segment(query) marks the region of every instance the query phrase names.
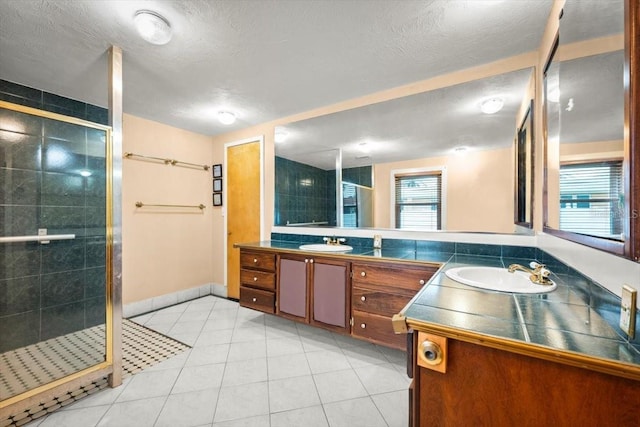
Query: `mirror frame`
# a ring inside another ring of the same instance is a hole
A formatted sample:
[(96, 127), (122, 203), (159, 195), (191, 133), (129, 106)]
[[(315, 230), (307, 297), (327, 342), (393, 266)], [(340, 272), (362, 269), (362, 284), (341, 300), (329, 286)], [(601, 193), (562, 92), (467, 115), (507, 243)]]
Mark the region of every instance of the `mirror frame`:
[[(531, 99), (523, 117), (521, 124), (516, 130), (515, 145), (515, 171), (514, 175), (515, 179), (514, 210), (514, 224), (521, 227), (533, 229), (534, 213), (535, 171), (534, 158), (535, 160), (535, 133), (534, 110), (534, 100)], [(525, 145), (524, 153), (521, 152), (521, 143), (520, 139), (523, 129), (527, 130), (530, 143)], [(524, 188), (520, 188), (520, 174), (522, 170), (525, 173)], [(522, 169), (519, 160), (522, 154), (524, 157), (524, 166)], [(530, 179), (526, 181), (526, 170), (527, 166), (529, 167)], [(521, 221), (521, 214), (525, 215), (525, 221)], [(524, 205), (520, 207), (520, 200), (524, 200)], [(526, 197), (527, 191), (527, 186), (529, 191), (529, 197)], [(520, 197), (522, 192), (524, 192), (524, 198)], [(527, 213), (530, 221), (526, 221)]]
[[(545, 88), (545, 102), (543, 102), (544, 146), (543, 212), (543, 231), (548, 234), (628, 258), (636, 262), (640, 261), (640, 147), (638, 141), (638, 134), (640, 130), (640, 80), (630, 76), (637, 76), (640, 71), (640, 18), (640, 4), (635, 0), (624, 0), (624, 55), (625, 59), (624, 70), (624, 134), (625, 153), (624, 176), (626, 200), (625, 205), (625, 215), (628, 219), (625, 230), (625, 240), (622, 242), (555, 229), (548, 226), (548, 193), (547, 188), (548, 146), (546, 96)], [(556, 40), (546, 63), (543, 74), (546, 82), (546, 73), (558, 46), (558, 36)]]

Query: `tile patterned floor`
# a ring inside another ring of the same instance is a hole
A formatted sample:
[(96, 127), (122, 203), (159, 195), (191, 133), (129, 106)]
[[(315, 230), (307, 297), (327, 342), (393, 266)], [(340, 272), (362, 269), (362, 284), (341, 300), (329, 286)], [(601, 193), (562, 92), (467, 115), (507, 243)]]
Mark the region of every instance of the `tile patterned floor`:
[(126, 427), (162, 426), (179, 427), (303, 427), (397, 427), (407, 427), (409, 381), (405, 372), (405, 357), (403, 353), (240, 307), (234, 301), (208, 296), (141, 316), (133, 320), (194, 347), (126, 379), (120, 388), (103, 390), (27, 425), (45, 427), (55, 426), (76, 427), (103, 426)]
[[(104, 352), (104, 324), (80, 331), (13, 351), (0, 354), (0, 389), (11, 391), (23, 387), (29, 388), (65, 376), (82, 368), (96, 364), (104, 360), (98, 356)], [(123, 362), (123, 379), (191, 348), (184, 344), (134, 322), (124, 319), (122, 326)], [(0, 419), (0, 427), (18, 427), (95, 393), (107, 387), (106, 376), (76, 389), (36, 404), (24, 411), (13, 414), (8, 418)]]

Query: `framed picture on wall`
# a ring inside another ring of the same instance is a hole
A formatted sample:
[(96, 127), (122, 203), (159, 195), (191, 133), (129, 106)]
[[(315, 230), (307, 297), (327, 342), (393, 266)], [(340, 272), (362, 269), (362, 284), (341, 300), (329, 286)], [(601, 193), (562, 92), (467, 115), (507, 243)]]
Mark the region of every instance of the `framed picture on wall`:
[(213, 206), (222, 206), (222, 193), (214, 193), (213, 196)]
[(212, 168), (213, 178), (222, 178), (222, 164), (214, 164)]
[(213, 182), (213, 191), (216, 192), (222, 192), (222, 179), (214, 179)]

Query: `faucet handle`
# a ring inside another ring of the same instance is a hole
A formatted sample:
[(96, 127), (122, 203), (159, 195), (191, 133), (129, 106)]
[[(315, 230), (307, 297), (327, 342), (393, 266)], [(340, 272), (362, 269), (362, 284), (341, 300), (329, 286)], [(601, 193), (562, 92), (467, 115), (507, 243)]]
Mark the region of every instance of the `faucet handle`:
[(346, 238), (339, 238), (336, 240), (340, 243), (342, 243), (346, 242)]
[(543, 264), (538, 263), (535, 261), (531, 261), (529, 265), (532, 269), (536, 270), (544, 268), (546, 268), (547, 267)]
[(331, 239), (328, 237), (323, 237), (323, 241), (327, 243), (329, 243)]

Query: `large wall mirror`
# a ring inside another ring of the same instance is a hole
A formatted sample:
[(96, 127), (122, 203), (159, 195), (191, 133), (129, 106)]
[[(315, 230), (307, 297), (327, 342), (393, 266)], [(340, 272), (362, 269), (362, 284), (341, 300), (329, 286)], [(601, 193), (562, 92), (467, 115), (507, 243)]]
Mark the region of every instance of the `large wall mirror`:
[(632, 228), (635, 224), (632, 189), (637, 187), (638, 178), (630, 174), (632, 160), (629, 140), (625, 141), (625, 123), (629, 123), (629, 109), (625, 114), (625, 21), (624, 0), (610, 0), (604, 8), (601, 2), (586, 2), (578, 0), (567, 0), (560, 21), (557, 46), (545, 73), (545, 101), (547, 132), (546, 150), (545, 209), (544, 227), (546, 232), (622, 255), (631, 256), (631, 242), (634, 238)]
[[(517, 230), (514, 224), (514, 183), (516, 131), (523, 121), (534, 93), (534, 76), (532, 67), (496, 75), (279, 126), (276, 130), (275, 226), (336, 226), (512, 233)], [(328, 152), (333, 156), (319, 155)]]

